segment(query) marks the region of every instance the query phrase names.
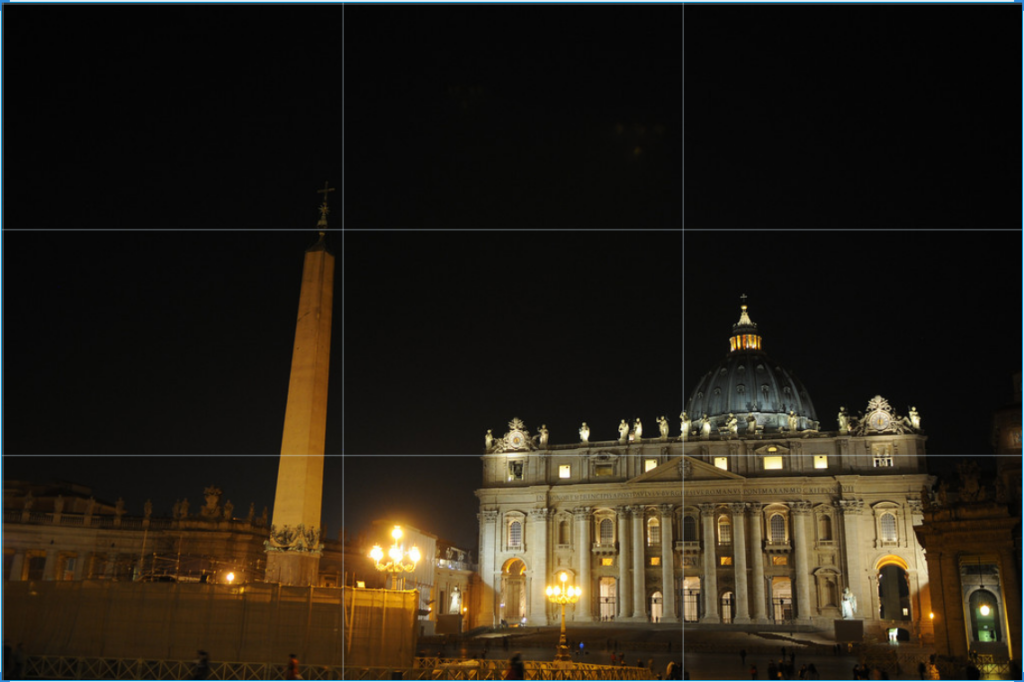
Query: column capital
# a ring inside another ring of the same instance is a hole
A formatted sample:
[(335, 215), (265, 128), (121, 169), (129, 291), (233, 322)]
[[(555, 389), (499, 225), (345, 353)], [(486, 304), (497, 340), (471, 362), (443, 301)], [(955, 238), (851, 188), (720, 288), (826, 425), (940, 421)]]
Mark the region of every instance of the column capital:
[(673, 513), (675, 508), (673, 504), (669, 503), (659, 504), (658, 507), (660, 513), (662, 517), (670, 517)]
[(478, 520), (485, 523), (495, 522), (498, 517), (498, 510), (481, 510), (477, 516)]
[(810, 513), (812, 506), (811, 502), (804, 500), (797, 501), (793, 501), (789, 502), (790, 511), (795, 515), (805, 515)]
[(713, 503), (702, 503), (697, 505), (700, 510), (702, 516), (712, 516), (717, 506), (717, 505)]
[(615, 506), (614, 509), (619, 519), (624, 519), (629, 517), (631, 512), (631, 507), (622, 505), (624, 506)]
[(576, 507), (571, 510), (574, 517), (578, 520), (583, 520), (587, 519), (592, 518), (592, 507)]
[(633, 516), (641, 518), (643, 517), (644, 509), (643, 505), (632, 505), (625, 507)]
[(758, 502), (747, 502), (746, 504), (749, 511), (754, 515), (759, 514), (764, 510), (765, 504)]
[(742, 516), (745, 512), (747, 508), (747, 503), (741, 502), (735, 502), (727, 505), (733, 515)]
[(864, 504), (863, 500), (856, 499), (845, 500), (838, 500), (838, 506), (844, 515), (860, 515), (863, 511)]
[(537, 509), (529, 510), (528, 514), (531, 521), (544, 521), (548, 519), (550, 515), (551, 510), (547, 508)]

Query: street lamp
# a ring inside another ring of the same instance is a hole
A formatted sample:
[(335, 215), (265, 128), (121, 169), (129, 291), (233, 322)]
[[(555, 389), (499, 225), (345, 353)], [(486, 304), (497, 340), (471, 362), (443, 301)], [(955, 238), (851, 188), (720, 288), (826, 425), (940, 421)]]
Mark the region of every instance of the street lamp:
[(578, 586), (567, 586), (568, 576), (567, 572), (562, 572), (558, 578), (562, 585), (549, 586), (545, 589), (549, 602), (561, 605), (561, 628), (558, 649), (555, 659), (557, 661), (570, 661), (571, 657), (567, 643), (565, 621), (565, 604), (576, 604), (582, 592), (582, 588)]
[[(392, 574), (392, 589), (397, 589), (397, 578), (399, 573), (410, 572), (414, 570), (421, 557), (419, 550), (414, 546), (408, 553), (403, 553), (398, 543), (403, 534), (401, 528), (396, 525), (391, 534), (394, 539), (394, 545), (389, 549), (387, 557), (391, 560), (386, 563), (382, 562), (385, 556), (382, 548), (375, 544), (369, 556), (375, 560), (375, 568)], [(407, 556), (409, 561), (404, 561)]]

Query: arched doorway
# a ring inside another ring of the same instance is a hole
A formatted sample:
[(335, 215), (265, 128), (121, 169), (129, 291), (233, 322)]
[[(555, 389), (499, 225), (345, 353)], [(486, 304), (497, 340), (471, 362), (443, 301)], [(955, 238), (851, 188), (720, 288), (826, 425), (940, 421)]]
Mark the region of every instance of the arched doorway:
[(890, 555), (879, 561), (876, 567), (878, 571), (877, 576), (879, 607), (879, 616), (880, 620), (903, 621), (908, 621), (912, 620), (909, 578), (906, 562), (898, 557)]
[(660, 591), (656, 591), (651, 595), (650, 604), (651, 622), (658, 623), (656, 622), (661, 622), (663, 611), (662, 604), (663, 606), (662, 594)]
[(516, 623), (521, 624), (526, 616), (526, 592), (525, 577), (526, 567), (524, 562), (519, 559), (510, 559), (503, 565), (501, 583), (501, 598), (499, 616), (502, 621), (509, 624)]
[(702, 606), (700, 596), (700, 577), (694, 576), (686, 576), (683, 580), (683, 616), (684, 622), (698, 622), (702, 614)]
[(613, 621), (616, 615), (616, 579), (613, 577), (602, 577), (599, 579), (600, 621)]
[(972, 638), (974, 642), (997, 642), (1002, 641), (999, 613), (1000, 609), (998, 599), (995, 594), (985, 589), (978, 589), (971, 593), (969, 600), (969, 607), (971, 622)]

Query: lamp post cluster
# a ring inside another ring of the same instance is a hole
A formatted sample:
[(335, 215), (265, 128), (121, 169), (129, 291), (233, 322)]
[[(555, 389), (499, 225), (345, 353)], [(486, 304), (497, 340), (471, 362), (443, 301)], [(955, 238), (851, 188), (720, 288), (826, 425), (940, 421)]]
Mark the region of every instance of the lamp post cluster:
[(582, 587), (568, 585), (568, 576), (567, 572), (562, 572), (559, 577), (561, 585), (549, 586), (545, 589), (549, 602), (561, 605), (561, 627), (558, 648), (555, 661), (571, 661), (571, 655), (567, 643), (565, 621), (565, 604), (576, 604), (582, 593)]
[(384, 563), (385, 553), (379, 545), (374, 545), (369, 556), (375, 561), (375, 567), (380, 571), (390, 573), (392, 577), (392, 589), (397, 589), (397, 578), (399, 574), (414, 571), (421, 557), (419, 550), (414, 546), (407, 552), (403, 552), (398, 543), (404, 533), (399, 526), (395, 526), (391, 534), (394, 539), (394, 544), (389, 550), (387, 556), (390, 560)]

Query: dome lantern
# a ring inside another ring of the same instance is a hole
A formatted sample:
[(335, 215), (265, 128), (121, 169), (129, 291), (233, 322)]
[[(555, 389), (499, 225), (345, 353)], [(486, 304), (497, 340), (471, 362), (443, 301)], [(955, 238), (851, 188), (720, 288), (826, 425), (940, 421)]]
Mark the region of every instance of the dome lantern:
[(746, 295), (741, 295), (741, 313), (739, 321), (733, 325), (733, 334), (730, 338), (730, 352), (758, 350), (762, 349), (761, 337), (757, 333), (757, 325), (750, 318), (747, 312)]

